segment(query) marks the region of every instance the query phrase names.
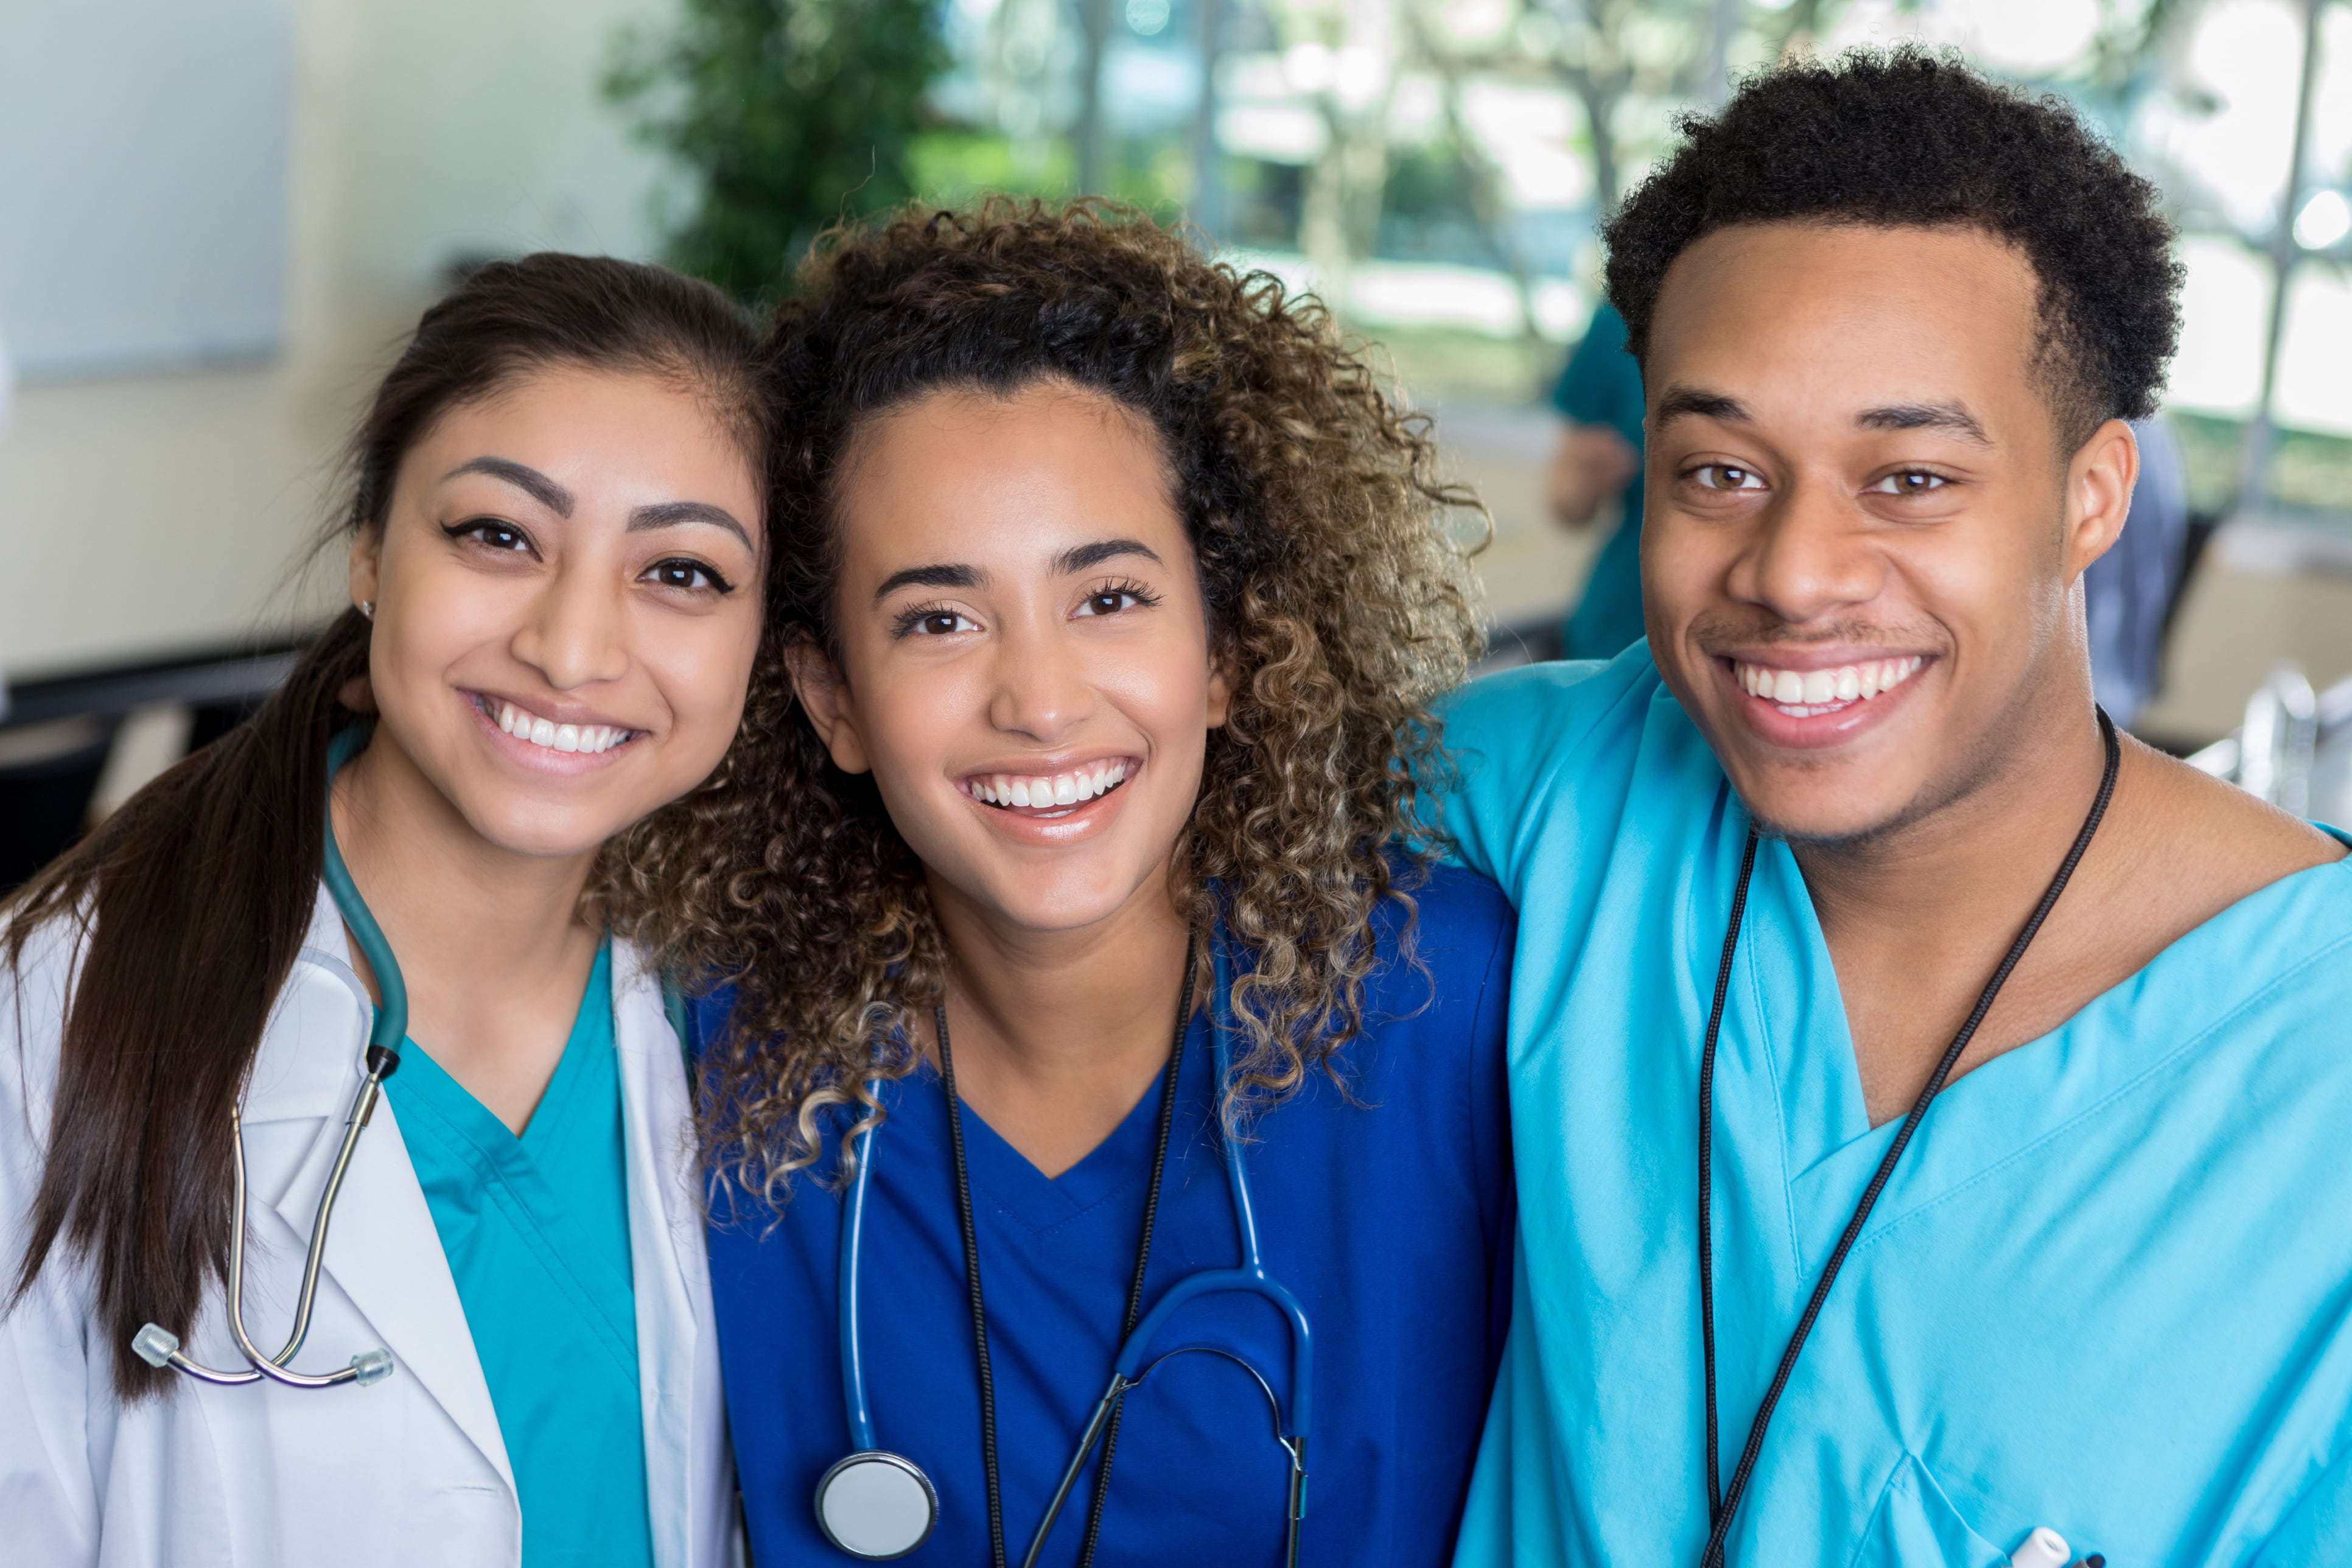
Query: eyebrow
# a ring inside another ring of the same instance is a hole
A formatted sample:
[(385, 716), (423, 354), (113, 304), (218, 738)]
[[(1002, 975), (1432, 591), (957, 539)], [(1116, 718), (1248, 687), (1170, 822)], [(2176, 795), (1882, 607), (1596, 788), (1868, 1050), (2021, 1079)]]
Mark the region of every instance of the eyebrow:
[(1957, 402), (1886, 405), (1865, 410), (1856, 416), (1855, 424), (1863, 428), (1881, 430), (1930, 429), (1982, 445), (1992, 444), (1979, 422)]
[(484, 456), (460, 465), (444, 475), (444, 482), (467, 473), (478, 473), (501, 479), (521, 489), (559, 515), (569, 519), (576, 503), (572, 492), (544, 474), (523, 464), (499, 458)]
[(938, 563), (905, 569), (891, 574), (876, 590), (874, 597), (877, 604), (902, 588), (913, 586), (945, 588), (973, 588), (984, 582), (985, 574), (969, 564)]
[(731, 514), (720, 507), (704, 502), (686, 500), (642, 506), (631, 510), (627, 526), (628, 532), (653, 530), (698, 522), (716, 526), (732, 533), (749, 549), (756, 549), (744, 526)]
[(1139, 556), (1162, 565), (1161, 558), (1152, 550), (1139, 541), (1124, 538), (1115, 538), (1073, 547), (1063, 552), (1055, 558), (1054, 566), (1057, 574), (1066, 575), (1083, 572), (1106, 561), (1127, 555)]
[(1682, 417), (1700, 417), (1730, 422), (1753, 423), (1753, 416), (1744, 404), (1728, 395), (1698, 388), (1677, 385), (1670, 388), (1662, 395), (1652, 421), (1653, 428), (1662, 430), (1665, 426)]

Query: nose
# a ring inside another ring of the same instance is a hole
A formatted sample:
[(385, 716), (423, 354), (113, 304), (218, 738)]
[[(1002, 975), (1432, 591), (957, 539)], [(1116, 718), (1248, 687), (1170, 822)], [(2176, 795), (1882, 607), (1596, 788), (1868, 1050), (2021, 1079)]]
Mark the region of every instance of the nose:
[(999, 635), (993, 652), (988, 720), (995, 729), (1047, 747), (1060, 742), (1093, 711), (1093, 691), (1077, 652), (1048, 628), (1017, 623)]
[(535, 597), (510, 646), (515, 658), (537, 669), (555, 690), (571, 690), (619, 678), (628, 668), (625, 608), (607, 573), (584, 570), (577, 563), (566, 562)]
[(1726, 588), (1736, 601), (1761, 605), (1785, 623), (1802, 624), (1875, 599), (1885, 587), (1885, 562), (1872, 537), (1872, 520), (1835, 484), (1799, 479), (1786, 486), (1773, 503), (1759, 512), (1748, 542), (1733, 561)]

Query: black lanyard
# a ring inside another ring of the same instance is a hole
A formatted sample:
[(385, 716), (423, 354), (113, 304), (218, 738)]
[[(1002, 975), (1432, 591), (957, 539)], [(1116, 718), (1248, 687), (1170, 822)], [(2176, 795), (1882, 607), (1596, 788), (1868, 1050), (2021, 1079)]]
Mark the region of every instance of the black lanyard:
[[(944, 1003), (936, 1007), (934, 1019), (949, 1119), (956, 1192), (981, 1388), (982, 1455), (993, 1568), (1007, 1568), (992, 1378), (973, 1207)], [(1184, 1041), (1192, 1016), (1198, 934), (1189, 940), (1171, 1047), (1164, 1072), (1152, 1171), (1146, 1195), (1140, 1237), (1118, 1343), (1122, 1345), (1139, 1321), (1160, 1187), (1169, 1148)], [(1094, 1488), (1078, 1568), (1091, 1568), (1101, 1526), (1123, 1403), (1110, 1416)]]
[(1714, 1066), (1736, 951), (1759, 847), (1758, 833), (1751, 825), (1742, 858), (1704, 1040), (1700, 1071), (1698, 1156), (1699, 1284), (1703, 1333), (1706, 1465), (1711, 1530), (1699, 1568), (1722, 1568), (1728, 1532), (1753, 1471), (1769, 1423), (1839, 1271), (1930, 1106), (2066, 886), (2101, 823), (2116, 781), (2121, 750), (2113, 721), (2100, 709), (2097, 714), (2105, 748), (2104, 775), (2091, 808), (2067, 854), (2026, 923), (1984, 987), (1973, 1009), (1948, 1047), (1868, 1183), (1808, 1300), (1754, 1417), (1727, 1489), (1718, 1478), (1711, 1215), (1711, 1174)]

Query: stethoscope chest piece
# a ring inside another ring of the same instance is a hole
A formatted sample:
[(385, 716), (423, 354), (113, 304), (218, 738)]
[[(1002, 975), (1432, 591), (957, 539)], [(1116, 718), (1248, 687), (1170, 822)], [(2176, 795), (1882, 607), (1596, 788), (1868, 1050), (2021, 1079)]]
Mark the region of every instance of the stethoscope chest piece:
[(924, 1472), (911, 1461), (885, 1450), (868, 1449), (852, 1453), (833, 1465), (821, 1479), (816, 1490), (815, 1511), (821, 1529), (835, 1546), (850, 1555), (869, 1561), (899, 1558), (922, 1545), (937, 1524), (938, 1494)]

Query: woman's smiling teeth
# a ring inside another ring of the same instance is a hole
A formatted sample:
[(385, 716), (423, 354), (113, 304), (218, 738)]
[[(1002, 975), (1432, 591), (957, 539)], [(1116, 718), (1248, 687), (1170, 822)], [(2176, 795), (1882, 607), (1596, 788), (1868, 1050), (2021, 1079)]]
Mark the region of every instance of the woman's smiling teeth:
[(1130, 767), (1126, 760), (1104, 762), (1052, 775), (991, 774), (971, 776), (963, 781), (963, 787), (974, 799), (1001, 807), (1058, 814), (1116, 788), (1126, 780)]
[[(497, 704), (496, 720), (501, 731), (541, 748), (562, 752), (602, 753), (633, 738), (637, 732), (629, 729), (600, 725), (560, 724), (507, 703)], [(492, 710), (487, 700), (477, 699), (486, 714)]]
[(1834, 711), (1856, 701), (1866, 701), (1900, 685), (1923, 667), (1923, 658), (1912, 656), (1826, 668), (1798, 671), (1733, 660), (1733, 671), (1739, 685), (1748, 695), (1771, 702), (1786, 715), (1801, 718)]

